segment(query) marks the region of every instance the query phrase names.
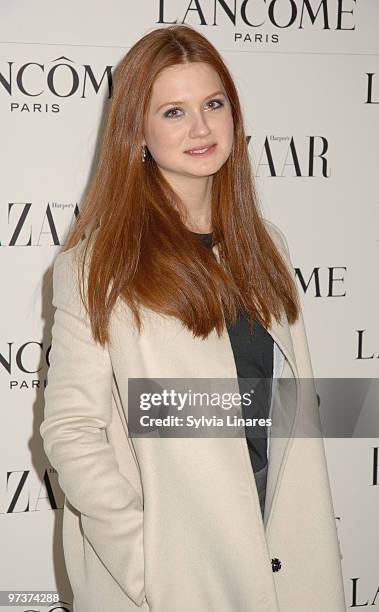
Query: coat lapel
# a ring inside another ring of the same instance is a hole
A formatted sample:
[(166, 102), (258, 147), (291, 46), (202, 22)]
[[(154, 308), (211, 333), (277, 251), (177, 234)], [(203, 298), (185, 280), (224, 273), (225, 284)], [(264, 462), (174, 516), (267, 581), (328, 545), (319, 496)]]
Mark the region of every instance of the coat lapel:
[[(273, 385), (273, 396), (271, 406), (272, 426), (270, 431), (269, 454), (266, 495), (264, 518), (264, 524), (267, 532), (270, 526), (276, 499), (278, 495), (288, 453), (292, 430), (296, 414), (299, 390), (298, 385), (298, 371), (290, 327), (285, 313), (283, 310), (280, 321), (272, 320), (267, 330), (270, 334), (278, 348), (274, 349), (274, 360), (278, 358), (279, 348), (284, 358), (284, 366), (281, 370), (281, 375)], [(220, 263), (220, 258), (217, 244), (212, 247), (216, 258)]]
[(280, 349), (284, 357), (284, 364), (278, 379), (273, 381), (273, 388), (271, 409), (272, 423), (270, 430), (270, 437), (264, 520), (264, 524), (267, 532), (270, 526), (275, 505), (275, 501), (279, 494), (280, 487), (286, 464), (296, 416), (299, 396), (298, 375), (294, 348), (289, 325), (284, 312), (280, 323), (274, 320), (268, 330), (276, 344), (274, 351), (274, 365)]
[(291, 334), (289, 325), (284, 311), (280, 322), (273, 319), (267, 331), (268, 331), (273, 339), (279, 347), (290, 366), (294, 377), (298, 378), (298, 372), (295, 355)]

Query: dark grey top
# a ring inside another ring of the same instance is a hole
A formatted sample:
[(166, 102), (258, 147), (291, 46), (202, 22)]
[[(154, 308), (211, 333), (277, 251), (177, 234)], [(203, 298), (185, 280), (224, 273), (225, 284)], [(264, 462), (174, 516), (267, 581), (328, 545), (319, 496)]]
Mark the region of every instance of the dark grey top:
[[(273, 338), (259, 322), (254, 321), (254, 332), (250, 335), (248, 320), (244, 313), (240, 311), (236, 324), (233, 326), (227, 322), (227, 328), (234, 356), (240, 393), (250, 393), (254, 388), (253, 400), (250, 406), (242, 404), (242, 413), (245, 418), (268, 418), (271, 399), (273, 368)], [(246, 437), (251, 463), (254, 472), (263, 513), (266, 483), (267, 465), (267, 441), (266, 430), (261, 427), (245, 427)], [(205, 246), (211, 249), (213, 245), (211, 233), (202, 234), (191, 232), (200, 238)]]

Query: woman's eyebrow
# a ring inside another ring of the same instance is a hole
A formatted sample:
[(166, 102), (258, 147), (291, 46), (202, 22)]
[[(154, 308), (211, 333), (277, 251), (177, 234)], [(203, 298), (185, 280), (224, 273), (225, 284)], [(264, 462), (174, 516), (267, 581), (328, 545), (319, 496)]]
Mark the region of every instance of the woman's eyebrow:
[[(156, 112), (160, 112), (158, 111), (165, 106), (172, 105), (178, 105), (186, 103), (183, 101), (169, 101), (171, 102), (166, 102), (161, 105), (158, 107)], [(211, 98), (218, 95), (222, 95), (225, 96), (224, 92), (220, 90), (210, 94), (204, 98), (203, 102), (204, 101), (209, 98)]]

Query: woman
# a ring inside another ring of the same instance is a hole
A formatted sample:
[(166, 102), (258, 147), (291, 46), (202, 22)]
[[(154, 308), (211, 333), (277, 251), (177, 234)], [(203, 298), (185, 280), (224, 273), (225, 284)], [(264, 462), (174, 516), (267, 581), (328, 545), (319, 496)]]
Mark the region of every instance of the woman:
[[(200, 34), (185, 25), (152, 30), (132, 47), (117, 68), (113, 101), (104, 136), (98, 167), (79, 219), (54, 267), (54, 320), (44, 421), (40, 428), (46, 454), (57, 471), (65, 495), (63, 541), (67, 571), (74, 592), (74, 612), (148, 610), (158, 612), (341, 612), (345, 610), (340, 557), (323, 444), (320, 437), (299, 436), (318, 414), (314, 388), (304, 390), (299, 381), (312, 378), (308, 347), (286, 241), (277, 227), (261, 218), (253, 186), (240, 106), (233, 80), (216, 49)], [(238, 380), (241, 390), (248, 377), (275, 383), (258, 388), (258, 415), (270, 416), (273, 428), (264, 435), (205, 436), (133, 435), (130, 425), (136, 409), (127, 392), (130, 379), (168, 379)]]

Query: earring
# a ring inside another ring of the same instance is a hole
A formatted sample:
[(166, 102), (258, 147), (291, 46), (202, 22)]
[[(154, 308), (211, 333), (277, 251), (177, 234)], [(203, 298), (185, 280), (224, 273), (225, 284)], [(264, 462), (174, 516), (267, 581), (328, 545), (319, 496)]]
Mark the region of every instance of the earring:
[(142, 162), (144, 163), (146, 160), (146, 148), (144, 144), (142, 147)]

